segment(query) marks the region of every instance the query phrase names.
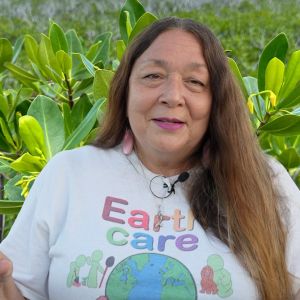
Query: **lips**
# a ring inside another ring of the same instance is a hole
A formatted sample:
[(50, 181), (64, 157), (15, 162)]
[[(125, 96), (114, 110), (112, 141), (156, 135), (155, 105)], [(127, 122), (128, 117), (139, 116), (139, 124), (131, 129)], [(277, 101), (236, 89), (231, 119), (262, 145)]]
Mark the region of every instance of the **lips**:
[(183, 127), (185, 123), (182, 121), (178, 119), (174, 118), (169, 118), (163, 117), (161, 118), (156, 118), (152, 119), (156, 125), (163, 129), (170, 130), (170, 131), (174, 131), (179, 129)]
[(162, 117), (164, 118), (155, 118), (152, 120), (161, 122), (176, 123), (184, 123), (180, 120), (175, 118), (168, 118)]

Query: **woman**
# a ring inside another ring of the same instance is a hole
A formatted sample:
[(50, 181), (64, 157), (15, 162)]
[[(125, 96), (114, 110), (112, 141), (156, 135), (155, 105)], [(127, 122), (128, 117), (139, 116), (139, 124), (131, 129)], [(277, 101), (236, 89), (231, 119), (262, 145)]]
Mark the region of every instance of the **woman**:
[(231, 74), (222, 47), (209, 29), (190, 20), (167, 18), (155, 23), (132, 42), (122, 60), (111, 85), (108, 110), (99, 137), (94, 145), (58, 154), (46, 167), (36, 181), (24, 206), (8, 237), (1, 245), (0, 250), (13, 261), (14, 273), (12, 280), (10, 261), (5, 258), (0, 261), (2, 299), (133, 299), (292, 299), (300, 288), (299, 237), (299, 190), (281, 166), (263, 155), (254, 137), (242, 97)]

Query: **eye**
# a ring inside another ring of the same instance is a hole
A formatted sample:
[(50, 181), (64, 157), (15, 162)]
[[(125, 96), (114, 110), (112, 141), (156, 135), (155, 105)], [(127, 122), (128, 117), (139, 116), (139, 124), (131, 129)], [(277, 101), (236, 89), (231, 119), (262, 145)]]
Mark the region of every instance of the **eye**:
[(185, 81), (186, 86), (192, 91), (195, 92), (202, 92), (206, 87), (206, 83), (201, 80), (194, 78), (187, 78)]
[(202, 81), (194, 79), (189, 79), (187, 82), (193, 85), (197, 86), (204, 87), (205, 85)]
[(149, 74), (143, 77), (143, 78), (147, 79), (151, 79), (155, 80), (156, 79), (160, 79), (162, 76), (161, 75), (156, 73), (151, 73), (153, 74)]

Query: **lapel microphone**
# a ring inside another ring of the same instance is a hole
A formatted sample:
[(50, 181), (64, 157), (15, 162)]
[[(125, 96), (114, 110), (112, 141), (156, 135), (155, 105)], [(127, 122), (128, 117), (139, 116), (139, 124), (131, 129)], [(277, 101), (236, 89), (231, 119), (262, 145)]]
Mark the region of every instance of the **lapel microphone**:
[(187, 172), (182, 172), (178, 177), (172, 185), (171, 183), (171, 189), (167, 192), (170, 194), (174, 193), (175, 195), (175, 184), (179, 182), (183, 182), (187, 180), (189, 177), (189, 173)]
[[(151, 192), (154, 196), (158, 198), (163, 199), (169, 197), (173, 192), (175, 195), (175, 185), (179, 182), (183, 182), (187, 180), (189, 178), (190, 174), (187, 172), (184, 172), (180, 173), (176, 180), (171, 184), (167, 178), (167, 177), (159, 175), (156, 176), (151, 179), (149, 187)], [(162, 187), (169, 190), (165, 191), (161, 191), (160, 187), (157, 191), (156, 188), (158, 184), (161, 188), (161, 181), (162, 183)], [(163, 192), (164, 194), (161, 193)]]

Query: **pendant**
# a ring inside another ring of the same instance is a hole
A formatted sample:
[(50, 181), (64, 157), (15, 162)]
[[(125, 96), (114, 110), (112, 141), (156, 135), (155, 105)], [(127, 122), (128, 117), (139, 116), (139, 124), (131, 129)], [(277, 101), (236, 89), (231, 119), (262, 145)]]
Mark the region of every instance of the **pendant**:
[(158, 216), (158, 222), (157, 226), (162, 227), (162, 222), (164, 219), (164, 217), (160, 210), (159, 209)]
[(164, 216), (161, 211), (160, 207), (159, 205), (158, 213), (155, 215), (154, 220), (154, 224), (153, 229), (155, 232), (159, 232), (161, 227), (163, 227), (162, 223), (163, 221), (168, 220), (171, 218), (167, 216)]

